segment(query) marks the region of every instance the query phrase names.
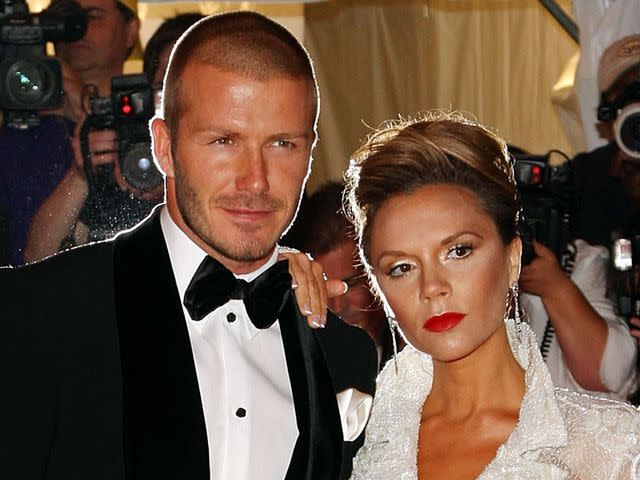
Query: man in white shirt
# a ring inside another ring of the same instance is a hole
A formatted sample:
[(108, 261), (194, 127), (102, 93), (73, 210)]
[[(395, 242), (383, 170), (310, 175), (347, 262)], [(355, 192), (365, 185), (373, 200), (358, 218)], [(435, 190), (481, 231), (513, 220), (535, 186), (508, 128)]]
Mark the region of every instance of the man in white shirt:
[[(310, 167), (311, 152), (316, 139), (318, 94), (311, 62), (302, 46), (284, 28), (260, 15), (245, 11), (206, 18), (188, 31), (174, 47), (165, 80), (163, 115), (152, 122), (155, 157), (166, 175), (166, 204), (133, 230), (109, 242), (74, 250), (26, 268), (0, 271), (0, 287), (8, 299), (0, 329), (0, 363), (8, 394), (0, 404), (0, 435), (7, 444), (0, 445), (0, 471), (9, 471), (7, 478), (104, 479), (333, 479), (341, 477), (343, 442), (358, 438), (369, 413), (376, 366), (375, 349), (365, 333), (326, 314), (320, 268), (289, 254), (290, 265), (277, 261), (282, 254), (275, 243), (293, 220)], [(347, 344), (354, 360), (346, 366), (333, 358)], [(321, 329), (311, 330), (303, 314)], [(289, 271), (295, 279), (295, 296)]]

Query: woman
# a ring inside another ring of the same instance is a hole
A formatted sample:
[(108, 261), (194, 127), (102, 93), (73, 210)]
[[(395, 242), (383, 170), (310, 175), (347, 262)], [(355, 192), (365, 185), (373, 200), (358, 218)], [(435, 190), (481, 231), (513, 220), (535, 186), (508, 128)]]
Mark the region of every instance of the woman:
[(355, 155), (348, 173), (348, 208), (357, 230), (361, 257), (376, 292), (382, 298), (392, 325), (397, 325), (409, 345), (380, 373), (372, 416), (366, 431), (366, 442), (354, 461), (353, 479), (576, 479), (627, 479), (640, 477), (640, 414), (629, 405), (554, 388), (530, 328), (520, 320), (517, 283), (520, 271), (521, 242), (517, 232), (519, 207), (512, 165), (504, 142), (482, 126), (455, 115), (434, 114), (426, 118), (390, 125), (371, 137)]

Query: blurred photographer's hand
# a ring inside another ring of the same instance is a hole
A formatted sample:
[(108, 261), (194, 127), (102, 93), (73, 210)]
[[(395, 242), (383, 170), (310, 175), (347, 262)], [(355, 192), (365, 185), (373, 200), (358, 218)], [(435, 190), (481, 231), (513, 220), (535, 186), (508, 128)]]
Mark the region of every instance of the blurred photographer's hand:
[(522, 291), (545, 298), (545, 297), (561, 290), (557, 287), (570, 280), (563, 272), (553, 251), (538, 241), (534, 241), (535, 256), (531, 262), (522, 268), (519, 283)]

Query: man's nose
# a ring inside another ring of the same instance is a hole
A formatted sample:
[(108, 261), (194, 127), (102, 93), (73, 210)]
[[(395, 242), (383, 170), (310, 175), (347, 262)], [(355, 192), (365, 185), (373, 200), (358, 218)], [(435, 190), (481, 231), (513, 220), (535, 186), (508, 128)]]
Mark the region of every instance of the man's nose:
[(238, 167), (236, 179), (236, 188), (240, 191), (244, 191), (255, 195), (264, 194), (269, 190), (269, 185), (267, 177), (267, 167), (266, 162), (261, 148), (252, 148), (244, 153)]

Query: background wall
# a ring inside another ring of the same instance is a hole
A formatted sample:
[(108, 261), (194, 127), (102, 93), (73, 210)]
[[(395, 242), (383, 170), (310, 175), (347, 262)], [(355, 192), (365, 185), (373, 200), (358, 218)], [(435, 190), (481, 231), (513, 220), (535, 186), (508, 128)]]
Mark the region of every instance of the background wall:
[[(568, 68), (562, 81), (566, 107), (562, 114), (566, 125), (573, 119), (575, 133), (568, 137), (551, 101), (552, 88), (571, 58), (575, 69), (578, 46), (537, 0), (328, 0), (313, 3), (287, 2), (139, 2), (139, 15), (142, 20), (141, 39), (144, 44), (163, 19), (184, 12), (216, 13), (239, 9), (258, 11), (285, 25), (305, 44), (314, 60), (321, 91), (320, 141), (314, 156), (315, 163), (309, 186), (311, 191), (326, 180), (340, 178), (348, 163), (348, 157), (371, 129), (386, 119), (436, 108), (460, 110), (474, 114), (481, 122), (494, 128), (510, 142), (537, 154), (556, 148), (570, 155), (581, 149), (579, 125), (573, 115), (575, 100), (570, 98), (574, 69)], [(140, 72), (141, 59), (132, 59), (127, 63), (126, 72)], [(48, 0), (29, 0), (33, 12), (48, 4)], [(571, 0), (557, 0), (567, 13), (571, 11)]]
[[(348, 156), (371, 129), (386, 119), (435, 108), (452, 109), (473, 113), (481, 122), (493, 127), (510, 142), (534, 153), (543, 153), (553, 148), (572, 154), (574, 149), (564, 131), (551, 102), (551, 92), (565, 65), (578, 50), (578, 46), (536, 0), (485, 0), (373, 1), (342, 0), (305, 5), (305, 42), (315, 62), (321, 90), (320, 142), (315, 155), (316, 161), (310, 185), (312, 189), (327, 179), (340, 177), (347, 164)], [(560, 5), (570, 12), (570, 3), (560, 1)]]

